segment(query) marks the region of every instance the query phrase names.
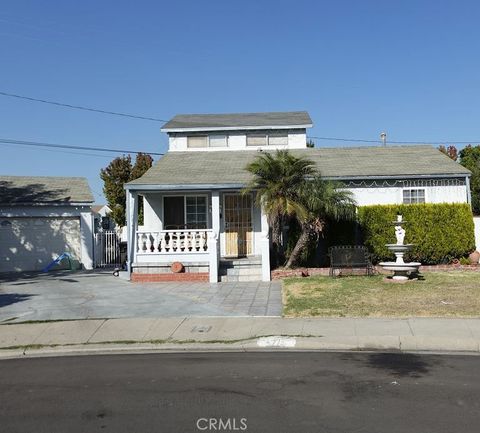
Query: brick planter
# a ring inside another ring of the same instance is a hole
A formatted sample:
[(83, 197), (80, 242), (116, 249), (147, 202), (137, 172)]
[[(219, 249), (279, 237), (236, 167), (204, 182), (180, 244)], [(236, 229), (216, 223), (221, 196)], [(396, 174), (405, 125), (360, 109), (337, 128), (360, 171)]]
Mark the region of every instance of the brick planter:
[(209, 282), (209, 273), (199, 272), (197, 273), (160, 273), (156, 274), (136, 273), (131, 273), (131, 282), (171, 282), (175, 281), (204, 282)]
[[(271, 272), (271, 279), (276, 280), (291, 277), (305, 277), (319, 275), (329, 276), (330, 267), (324, 267), (322, 268), (307, 268), (285, 269), (276, 269)], [(467, 271), (480, 272), (480, 264), (468, 265), (450, 264), (448, 265), (422, 265), (420, 268), (420, 272), (436, 272)], [(375, 270), (377, 274), (391, 275), (391, 271), (385, 271), (381, 268), (375, 265)], [(365, 271), (358, 274), (364, 275)], [(357, 273), (352, 272), (352, 276)]]

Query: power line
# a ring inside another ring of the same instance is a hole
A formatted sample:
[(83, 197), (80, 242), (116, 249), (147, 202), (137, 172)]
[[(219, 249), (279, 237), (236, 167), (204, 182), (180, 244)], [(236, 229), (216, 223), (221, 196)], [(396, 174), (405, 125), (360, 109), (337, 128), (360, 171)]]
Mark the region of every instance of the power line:
[(108, 152), (125, 153), (132, 154), (147, 153), (151, 155), (156, 155), (160, 156), (165, 155), (162, 153), (150, 152), (127, 150), (120, 149), (102, 148), (82, 146), (75, 146), (63, 144), (57, 144), (37, 142), (16, 140), (4, 138), (0, 138), (0, 143), (31, 146), (41, 147), (60, 148), (82, 150), (86, 150), (104, 152)]
[[(480, 143), (480, 140), (460, 141), (394, 141), (388, 140), (388, 144), (439, 144), (437, 145), (446, 144), (465, 144)], [(373, 143), (377, 143), (381, 144), (383, 142), (380, 140), (354, 139), (350, 138), (326, 137), (312, 136), (308, 136), (308, 138), (316, 140), (339, 141), (354, 142)]]
[(152, 121), (159, 122), (167, 122), (167, 120), (162, 119), (143, 116), (110, 111), (88, 107), (81, 106), (64, 103), (48, 100), (35, 98), (27, 96), (9, 93), (0, 91), (0, 95), (14, 98), (37, 102), (63, 107), (93, 112), (130, 118)]
[[(72, 151), (57, 149), (35, 148), (31, 149), (34, 151), (57, 153), (70, 154), (84, 156), (90, 156), (100, 158), (106, 158), (111, 157), (115, 159), (116, 155), (102, 154), (89, 153), (85, 152)], [(16, 148), (18, 146), (17, 145), (0, 142), (0, 145), (12, 148)]]

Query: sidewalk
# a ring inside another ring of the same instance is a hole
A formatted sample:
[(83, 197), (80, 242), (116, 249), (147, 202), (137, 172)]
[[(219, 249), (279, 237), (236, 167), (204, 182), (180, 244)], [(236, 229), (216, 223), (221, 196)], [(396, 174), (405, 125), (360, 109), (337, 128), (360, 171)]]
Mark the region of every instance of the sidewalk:
[(419, 318), (401, 319), (347, 318), (289, 319), (270, 317), (181, 317), (177, 318), (148, 318), (62, 321), (24, 324), (0, 325), (0, 357), (8, 357), (87, 353), (105, 353), (121, 351), (170, 350), (182, 351), (229, 350), (247, 351), (262, 350), (375, 350), (480, 352), (480, 319), (453, 319)]

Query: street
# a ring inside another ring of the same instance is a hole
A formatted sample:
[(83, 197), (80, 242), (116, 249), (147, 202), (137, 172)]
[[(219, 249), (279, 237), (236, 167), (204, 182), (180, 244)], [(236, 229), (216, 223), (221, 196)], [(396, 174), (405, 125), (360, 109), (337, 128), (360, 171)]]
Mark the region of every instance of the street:
[(227, 431), (307, 433), (312, 432), (382, 432), (453, 432), (478, 432), (480, 428), (480, 369), (478, 356), (461, 356), (372, 353), (210, 353), (110, 355), (0, 360), (0, 432), (5, 433), (15, 432), (56, 433), (95, 432), (99, 431), (121, 433)]

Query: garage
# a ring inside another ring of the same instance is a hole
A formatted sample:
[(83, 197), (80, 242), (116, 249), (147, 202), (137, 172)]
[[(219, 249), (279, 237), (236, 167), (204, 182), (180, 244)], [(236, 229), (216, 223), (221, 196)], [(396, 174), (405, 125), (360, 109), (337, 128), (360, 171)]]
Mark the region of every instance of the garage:
[[(74, 178), (1, 176), (0, 184), (0, 273), (40, 271), (64, 252), (68, 252), (76, 264), (80, 264), (84, 269), (92, 268), (93, 242), (92, 226), (93, 216), (91, 209), (93, 198), (85, 178)], [(56, 268), (69, 267), (66, 262)]]
[[(0, 252), (1, 250), (0, 272), (38, 271), (42, 269), (64, 252), (70, 253), (73, 259), (79, 262), (81, 261), (81, 249), (80, 218), (37, 218), (27, 217), (25, 218), (5, 218), (0, 221)], [(67, 266), (66, 262), (63, 267)]]

